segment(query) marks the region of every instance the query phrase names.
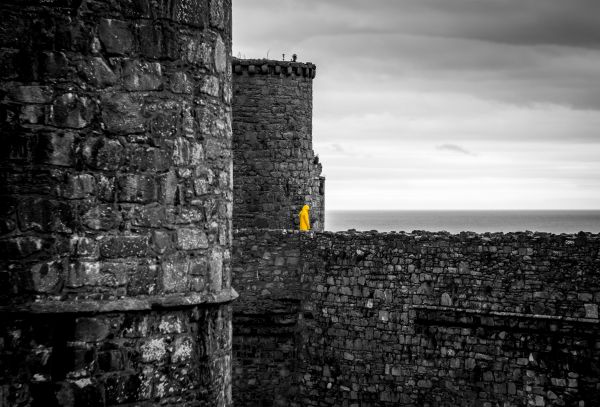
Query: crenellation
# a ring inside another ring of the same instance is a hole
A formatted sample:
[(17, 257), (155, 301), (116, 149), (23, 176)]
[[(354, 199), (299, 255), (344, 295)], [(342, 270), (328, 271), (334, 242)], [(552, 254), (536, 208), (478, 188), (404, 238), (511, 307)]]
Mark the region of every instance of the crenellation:
[(281, 76), (291, 76), (302, 77), (312, 79), (316, 78), (316, 66), (310, 62), (305, 63), (292, 61), (284, 61), (264, 59), (243, 59), (233, 58), (232, 60), (233, 72), (238, 75), (256, 75), (254, 74)]

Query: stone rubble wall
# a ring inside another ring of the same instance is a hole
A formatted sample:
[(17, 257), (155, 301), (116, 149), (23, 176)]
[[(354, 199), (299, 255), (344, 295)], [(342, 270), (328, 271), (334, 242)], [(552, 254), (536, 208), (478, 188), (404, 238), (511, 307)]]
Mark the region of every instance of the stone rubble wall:
[(281, 232), (257, 230), (256, 232), (247, 231), (234, 233), (232, 282), (239, 290), (240, 296), (234, 304), (233, 346), (234, 364), (232, 373), (234, 386), (233, 394), (235, 405), (252, 406), (299, 406), (294, 401), (299, 389), (298, 375), (298, 350), (301, 340), (298, 319), (302, 312), (303, 293), (308, 293), (308, 287), (304, 287), (303, 276), (302, 242), (299, 234), (282, 235)]
[[(0, 6), (0, 131), (4, 142), (0, 154), (0, 364), (0, 405), (114, 405), (128, 403), (222, 406), (231, 405), (230, 369), (231, 324), (227, 303), (237, 296), (230, 283), (232, 197), (231, 60), (231, 0), (34, 0), (30, 1), (6, 0)], [(160, 326), (176, 318), (176, 333)], [(177, 354), (183, 349), (191, 349), (188, 355)], [(89, 328), (93, 333), (80, 335)]]
[[(265, 405), (252, 398), (255, 390), (280, 385), (279, 405), (331, 406), (594, 406), (600, 399), (600, 343), (598, 309), (600, 302), (600, 236), (591, 234), (557, 235), (540, 233), (478, 234), (353, 232), (335, 233), (305, 233), (276, 230), (237, 230), (234, 237), (233, 282), (242, 288), (240, 303), (234, 304), (234, 395), (246, 405)], [(280, 349), (274, 349), (270, 338), (261, 336), (261, 332), (280, 331), (284, 325), (291, 334), (279, 343)], [(252, 359), (246, 350), (259, 347), (262, 340), (273, 350)], [(275, 318), (285, 314), (286, 326)], [(294, 360), (277, 360), (281, 354)]]
[(69, 314), (31, 315), (2, 320), (0, 339), (2, 343), (2, 377), (4, 385), (0, 385), (0, 406), (79, 406), (98, 407), (124, 405), (213, 407), (231, 405), (231, 311), (228, 305), (142, 312), (115, 312), (96, 315)]
[(312, 81), (317, 70), (314, 64), (267, 60), (244, 60), (234, 59), (232, 64), (233, 76), (233, 135), (234, 175), (234, 206), (233, 223), (235, 228), (260, 227), (298, 229), (298, 214), (305, 203), (311, 207), (310, 213), (313, 230), (322, 231), (324, 227), (324, 179), (321, 175), (322, 167), (312, 148)]

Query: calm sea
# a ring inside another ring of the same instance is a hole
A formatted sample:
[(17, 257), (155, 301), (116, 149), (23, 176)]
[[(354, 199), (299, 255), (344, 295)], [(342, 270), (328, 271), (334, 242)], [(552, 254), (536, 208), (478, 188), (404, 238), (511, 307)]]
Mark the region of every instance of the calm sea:
[(429, 211), (407, 210), (400, 211), (326, 211), (325, 229), (329, 231), (341, 231), (351, 229), (362, 231), (372, 230), (385, 231), (403, 231), (410, 232), (414, 230), (445, 231), (452, 233), (458, 233), (462, 231), (488, 232), (536, 231), (558, 233), (573, 233), (581, 231), (600, 233), (600, 210), (481, 210), (473, 211), (467, 210)]

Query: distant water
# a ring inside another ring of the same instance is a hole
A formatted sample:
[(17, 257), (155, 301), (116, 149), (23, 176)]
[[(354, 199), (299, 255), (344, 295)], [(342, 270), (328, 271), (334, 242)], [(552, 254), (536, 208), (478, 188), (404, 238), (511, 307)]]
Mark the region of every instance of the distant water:
[(575, 233), (581, 231), (600, 233), (600, 210), (458, 210), (436, 211), (404, 210), (400, 211), (326, 211), (325, 230), (330, 231), (339, 231), (354, 229), (361, 231), (376, 230), (381, 232), (388, 231), (403, 231), (410, 232), (414, 230), (445, 231), (452, 233), (458, 233), (462, 231), (483, 232), (496, 232), (533, 231), (557, 233)]

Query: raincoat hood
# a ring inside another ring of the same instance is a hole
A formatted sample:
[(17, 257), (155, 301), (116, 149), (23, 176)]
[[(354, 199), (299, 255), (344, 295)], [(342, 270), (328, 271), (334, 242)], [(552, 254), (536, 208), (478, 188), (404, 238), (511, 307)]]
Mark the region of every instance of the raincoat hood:
[(309, 209), (310, 209), (309, 205), (304, 205), (298, 215), (299, 217), (299, 227), (301, 231), (306, 231), (310, 230), (310, 218)]

